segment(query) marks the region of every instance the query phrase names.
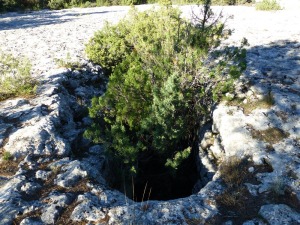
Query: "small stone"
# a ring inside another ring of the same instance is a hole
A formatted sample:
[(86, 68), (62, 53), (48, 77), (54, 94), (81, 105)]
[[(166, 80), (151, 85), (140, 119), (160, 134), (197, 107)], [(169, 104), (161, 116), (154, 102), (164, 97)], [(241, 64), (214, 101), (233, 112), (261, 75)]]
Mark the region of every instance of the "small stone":
[(255, 185), (249, 183), (245, 183), (245, 184), (247, 187), (247, 188), (251, 195), (256, 196), (257, 196), (257, 188), (259, 188)]
[(33, 218), (29, 217), (31, 218), (26, 218), (21, 221), (20, 225), (43, 225), (43, 223), (40, 219), (36, 218)]
[(63, 166), (62, 169), (63, 173), (59, 174), (55, 180), (55, 183), (60, 186), (65, 187), (70, 187), (74, 185), (82, 178), (87, 176), (87, 172), (81, 169), (81, 166), (79, 161), (77, 160), (75, 160)]
[(27, 170), (23, 169), (24, 168), (19, 168), (15, 174), (16, 175), (22, 175), (27, 173)]
[(253, 173), (254, 171), (254, 167), (249, 167), (248, 170), (248, 172)]
[(39, 183), (28, 182), (26, 183), (25, 184), (21, 186), (21, 191), (22, 191), (29, 195), (33, 195), (36, 194), (39, 189), (41, 189), (41, 185), (37, 184)]
[(263, 100), (265, 97), (265, 95), (261, 94), (256, 94), (256, 98), (259, 100)]
[(46, 180), (47, 180), (51, 173), (50, 171), (45, 171), (39, 170), (37, 171), (36, 172), (35, 176), (37, 179)]
[(253, 96), (253, 92), (250, 90), (245, 94), (249, 97), (252, 97)]
[(226, 93), (225, 95), (227, 99), (231, 100), (236, 96), (234, 94), (230, 93)]
[(62, 194), (57, 192), (53, 192), (45, 199), (44, 200), (49, 203), (45, 205), (42, 211), (41, 220), (42, 220), (44, 224), (55, 224), (56, 219), (57, 219), (61, 212), (63, 208), (67, 207), (72, 201), (72, 200), (74, 197), (72, 195), (68, 194)]

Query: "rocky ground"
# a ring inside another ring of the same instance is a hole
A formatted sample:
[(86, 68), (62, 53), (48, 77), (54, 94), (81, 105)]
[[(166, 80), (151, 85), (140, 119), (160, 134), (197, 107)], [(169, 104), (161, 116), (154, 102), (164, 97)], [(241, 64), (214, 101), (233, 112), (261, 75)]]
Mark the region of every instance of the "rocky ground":
[[(238, 83), (235, 96), (228, 96), (232, 101), (224, 102), (217, 106), (213, 113), (213, 125), (201, 133), (203, 139), (199, 148), (199, 168), (203, 179), (195, 188), (193, 195), (185, 198), (167, 201), (147, 201), (140, 203), (135, 203), (119, 192), (107, 187), (101, 173), (104, 163), (103, 149), (99, 146), (91, 146), (81, 137), (84, 130), (90, 123), (85, 107), (92, 96), (101, 94), (105, 83), (100, 67), (85, 60), (84, 45), (97, 29), (102, 27), (105, 20), (116, 22), (125, 15), (130, 7), (107, 7), (84, 9), (71, 9), (59, 11), (42, 11), (23, 14), (13, 13), (0, 15), (0, 45), (2, 51), (26, 56), (33, 62), (33, 75), (41, 80), (36, 98), (8, 100), (0, 103), (0, 153), (10, 152), (15, 159), (0, 161), (0, 224), (183, 224), (279, 224), (300, 224), (300, 56), (300, 8), (296, 1), (282, 1), (285, 10), (274, 12), (258, 12), (252, 7), (223, 7), (223, 15), (235, 15), (227, 21), (229, 27), (236, 30), (227, 42), (237, 45), (243, 37), (247, 38), (250, 44), (247, 57), (248, 67)], [(70, 69), (59, 68), (69, 61), (79, 61), (82, 67)], [(183, 8), (185, 16), (190, 14), (190, 5)], [(140, 6), (141, 10), (150, 6)], [(248, 160), (241, 160), (245, 155)], [(220, 7), (214, 9), (220, 11)]]

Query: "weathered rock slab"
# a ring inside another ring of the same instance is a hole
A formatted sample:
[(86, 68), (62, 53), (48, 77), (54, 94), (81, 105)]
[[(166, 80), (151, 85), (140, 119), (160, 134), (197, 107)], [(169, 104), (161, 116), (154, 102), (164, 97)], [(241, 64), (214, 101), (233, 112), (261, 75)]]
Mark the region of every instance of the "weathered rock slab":
[(300, 214), (296, 212), (286, 205), (282, 204), (277, 205), (271, 204), (270, 205), (266, 205), (262, 206), (259, 212), (260, 215), (266, 220), (267, 220), (269, 224), (275, 225), (290, 224), (300, 224)]

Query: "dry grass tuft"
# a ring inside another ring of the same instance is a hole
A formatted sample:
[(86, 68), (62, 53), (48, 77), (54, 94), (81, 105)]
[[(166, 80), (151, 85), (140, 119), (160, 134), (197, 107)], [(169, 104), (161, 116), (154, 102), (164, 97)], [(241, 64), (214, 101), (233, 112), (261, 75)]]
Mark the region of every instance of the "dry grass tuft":
[(24, 159), (24, 157), (20, 157), (20, 158), (16, 160), (10, 160), (12, 159), (6, 160), (4, 160), (0, 162), (0, 175), (3, 176), (12, 176), (17, 172), (19, 168), (18, 167), (19, 163)]
[(285, 138), (289, 137), (289, 133), (282, 130), (278, 128), (274, 127), (275, 128), (269, 128), (265, 130), (260, 130), (250, 129), (251, 134), (254, 139), (257, 139), (266, 142), (271, 145), (275, 144), (281, 141)]
[(189, 219), (191, 218), (187, 219), (187, 217), (185, 220), (186, 224), (191, 225), (195, 225), (204, 224), (205, 221), (201, 218), (195, 218)]
[(14, 219), (12, 224), (15, 225), (19, 225), (22, 221), (23, 219), (28, 218), (36, 218), (38, 219), (41, 215), (42, 213), (40, 209), (39, 209), (37, 210), (36, 210), (26, 213), (22, 215), (18, 216)]
[(241, 158), (243, 159), (236, 157), (238, 156), (235, 156), (231, 157), (227, 160), (222, 162), (222, 163), (219, 170), (221, 174), (221, 177), (227, 186), (231, 187), (233, 186), (240, 185), (244, 182), (247, 177), (249, 173), (248, 171), (249, 161), (249, 157)]
[(249, 115), (253, 110), (258, 109), (268, 109), (272, 107), (275, 103), (275, 100), (273, 95), (270, 92), (266, 95), (265, 95), (263, 99), (256, 101), (249, 102), (247, 103), (243, 103), (243, 99), (233, 99), (233, 100), (228, 102), (227, 105), (235, 106), (239, 106), (243, 108), (243, 110), (244, 114)]
[(74, 210), (76, 207), (76, 206), (80, 204), (82, 202), (78, 202), (75, 200), (66, 208), (57, 220), (55, 224), (60, 225), (66, 225), (64, 224), (73, 225), (82, 225), (87, 224), (87, 221), (75, 221), (71, 220), (71, 215)]
[(245, 199), (248, 194), (248, 191), (246, 187), (239, 187), (237, 188), (232, 189), (230, 188), (226, 189), (221, 195), (217, 196), (216, 201), (223, 206), (227, 208), (235, 208), (240, 210), (246, 208), (245, 202), (246, 203)]
[(28, 59), (24, 58), (17, 58), (10, 54), (4, 53), (0, 51), (0, 101), (6, 100), (6, 99), (14, 97), (30, 97), (35, 94), (38, 82), (32, 77), (30, 73), (31, 69), (31, 64)]
[(106, 213), (105, 217), (95, 222), (92, 222), (92, 224), (100, 224), (98, 223), (103, 224), (109, 224), (110, 216), (109, 217), (108, 213)]
[[(251, 195), (244, 183), (259, 184), (255, 176), (257, 173), (272, 172), (273, 170), (271, 166), (265, 162), (264, 164), (260, 165), (254, 165), (253, 161), (249, 156), (242, 158), (238, 158), (237, 156), (233, 156), (227, 160), (222, 162), (219, 169), (220, 175), (222, 179), (226, 185), (226, 189), (218, 196), (216, 198), (216, 202), (218, 209), (220, 213), (205, 223), (207, 225), (217, 224), (221, 224), (227, 220), (232, 220), (234, 224), (242, 224), (247, 220), (255, 218), (258, 214), (259, 210), (265, 199), (264, 197)], [(251, 173), (248, 169), (251, 167), (255, 168)]]

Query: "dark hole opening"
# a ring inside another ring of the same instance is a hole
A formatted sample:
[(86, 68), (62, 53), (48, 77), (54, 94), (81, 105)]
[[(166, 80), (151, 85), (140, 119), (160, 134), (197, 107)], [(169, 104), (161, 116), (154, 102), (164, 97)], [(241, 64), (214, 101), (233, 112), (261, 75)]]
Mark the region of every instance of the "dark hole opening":
[(135, 177), (126, 175), (119, 164), (114, 161), (108, 163), (109, 167), (106, 179), (111, 188), (117, 189), (122, 192), (128, 197), (138, 202), (143, 202), (149, 200), (168, 200), (186, 197), (191, 195), (195, 184), (200, 179), (196, 163), (196, 158), (197, 154), (193, 150), (189, 157), (182, 162), (175, 172), (170, 172), (170, 169), (165, 166), (158, 157), (154, 157), (141, 166), (139, 172)]

